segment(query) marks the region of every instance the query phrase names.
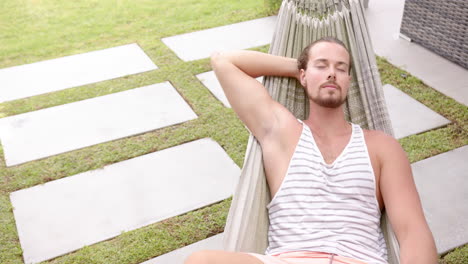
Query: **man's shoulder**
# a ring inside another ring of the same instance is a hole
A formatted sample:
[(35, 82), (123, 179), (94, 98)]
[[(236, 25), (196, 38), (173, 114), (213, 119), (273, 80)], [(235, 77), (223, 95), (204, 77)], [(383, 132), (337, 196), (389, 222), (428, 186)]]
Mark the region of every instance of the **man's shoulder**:
[(378, 130), (371, 130), (363, 129), (366, 143), (371, 152), (375, 152), (380, 158), (390, 155), (400, 154), (404, 154), (404, 151), (401, 146), (399, 142), (392, 136), (382, 131)]
[(363, 130), (366, 141), (366, 143), (377, 144), (391, 144), (398, 143), (398, 141), (392, 136), (382, 131), (378, 130), (374, 130), (362, 129)]

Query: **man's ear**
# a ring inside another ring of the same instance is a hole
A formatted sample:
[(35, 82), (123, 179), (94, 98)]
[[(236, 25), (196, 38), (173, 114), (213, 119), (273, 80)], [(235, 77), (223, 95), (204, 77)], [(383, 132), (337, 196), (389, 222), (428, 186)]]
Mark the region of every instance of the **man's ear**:
[(303, 87), (306, 87), (307, 82), (306, 81), (305, 77), (305, 73), (304, 69), (300, 69), (300, 82)]

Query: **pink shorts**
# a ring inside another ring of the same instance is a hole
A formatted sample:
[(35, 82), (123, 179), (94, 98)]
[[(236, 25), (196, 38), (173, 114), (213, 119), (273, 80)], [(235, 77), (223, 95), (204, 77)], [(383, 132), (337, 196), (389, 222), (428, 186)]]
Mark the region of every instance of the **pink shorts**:
[(275, 255), (264, 255), (253, 253), (247, 253), (253, 256), (260, 260), (265, 264), (331, 264), (329, 263), (338, 264), (368, 264), (362, 261), (340, 256), (328, 253), (316, 252), (299, 252), (288, 252), (282, 253)]

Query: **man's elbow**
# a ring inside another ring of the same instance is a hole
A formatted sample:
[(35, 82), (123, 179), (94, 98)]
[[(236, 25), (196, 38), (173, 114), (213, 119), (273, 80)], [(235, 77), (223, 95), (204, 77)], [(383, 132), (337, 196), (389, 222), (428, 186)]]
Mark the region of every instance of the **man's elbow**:
[(213, 52), (210, 57), (210, 61), (212, 65), (213, 64), (220, 58), (221, 54), (220, 52)]
[(224, 61), (228, 61), (228, 59), (226, 55), (220, 52), (215, 52), (211, 54), (210, 61), (211, 65), (213, 69), (217, 68), (220, 63)]

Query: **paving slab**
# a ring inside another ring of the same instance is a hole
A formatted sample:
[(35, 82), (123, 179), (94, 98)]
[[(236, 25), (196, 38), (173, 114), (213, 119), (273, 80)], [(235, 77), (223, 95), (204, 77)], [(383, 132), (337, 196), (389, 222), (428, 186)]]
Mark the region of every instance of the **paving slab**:
[(404, 4), (405, 0), (393, 0), (391, 1), (370, 1), (369, 6), (365, 11), (366, 20), (375, 52), (380, 56), (384, 57), (394, 65), (407, 71), (418, 78), (431, 87), (452, 98), (459, 102), (468, 106), (468, 70), (430, 51), (419, 45), (400, 38), (400, 27), (403, 15)]
[(245, 49), (270, 44), (272, 39), (276, 23), (276, 15), (268, 17), (252, 20), (224, 26), (164, 38), (162, 40), (169, 48), (175, 52), (178, 57), (185, 61), (190, 61), (209, 57), (214, 51), (219, 51)]
[(168, 253), (157, 257), (140, 264), (182, 264), (187, 257), (191, 254), (197, 251), (204, 250), (223, 250), (223, 234), (219, 234), (209, 238), (187, 246)]
[(436, 112), (411, 97), (400, 90), (391, 85), (387, 84), (383, 86), (383, 88), (387, 106), (394, 131), (394, 136), (398, 139), (411, 135), (420, 133), (446, 125), (450, 123), (450, 121)]
[(2, 85), (0, 92), (0, 102), (8, 101), (37, 95), (69, 88), (88, 84), (157, 69), (157, 67), (137, 44), (131, 44), (75, 55), (8, 68), (0, 69), (0, 82)]
[(152, 85), (103, 96), (50, 108), (0, 119), (0, 140), (3, 146), (4, 153), (7, 166), (17, 165), (26, 162), (66, 152), (109, 141), (142, 133), (194, 119), (198, 117), (190, 107), (168, 82)]
[[(206, 87), (210, 90), (210, 91), (218, 100), (222, 102), (225, 107), (231, 108), (231, 106), (225, 95), (223, 90), (214, 72), (213, 71), (209, 71), (209, 72), (202, 73), (195, 76), (202, 82), (202, 84)], [(256, 78), (259, 82), (263, 82), (263, 77)]]
[(36, 263), (62, 255), (88, 245), (114, 237), (125, 231), (133, 230), (225, 199), (232, 195), (240, 173), (240, 169), (217, 143), (210, 139), (202, 139), (104, 167), (100, 169), (83, 173), (11, 193), (10, 197), (14, 210), (14, 215), (25, 263)]
[(415, 181), (422, 203), (426, 218), (430, 228), (434, 236), (438, 253), (443, 254), (457, 247), (468, 243), (468, 180), (468, 165), (467, 161), (468, 153), (468, 145), (412, 164), (412, 167)]

